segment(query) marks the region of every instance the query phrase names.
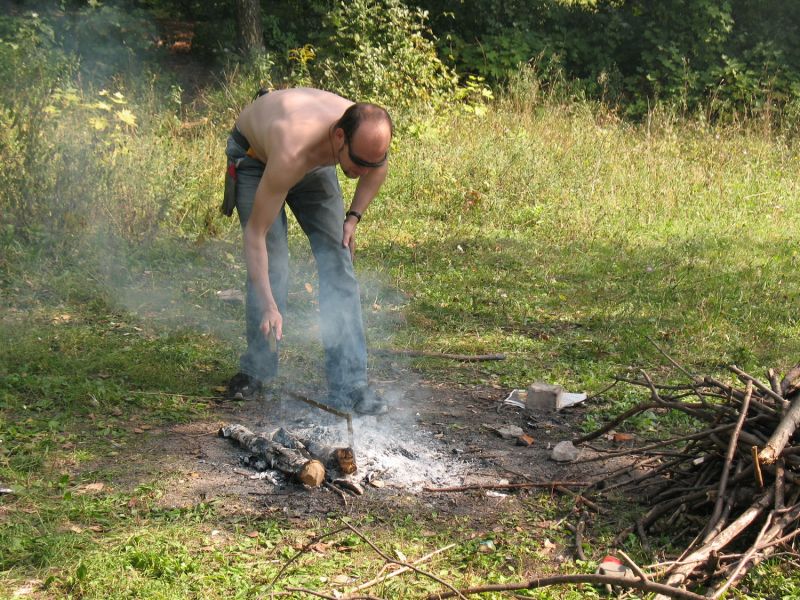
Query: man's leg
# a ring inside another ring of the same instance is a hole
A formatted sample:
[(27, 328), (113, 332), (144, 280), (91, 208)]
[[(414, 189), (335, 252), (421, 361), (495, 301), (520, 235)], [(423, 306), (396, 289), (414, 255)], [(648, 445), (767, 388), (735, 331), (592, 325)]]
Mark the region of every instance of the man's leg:
[[(359, 290), (349, 249), (342, 246), (344, 212), (341, 192), (334, 167), (314, 169), (292, 189), (287, 197), (287, 202), (310, 241), (319, 271), (319, 295), (322, 342), (326, 352), (326, 371), (331, 402), (349, 410), (359, 403), (367, 391), (367, 357)], [(365, 412), (384, 412), (384, 407)]]
[[(260, 300), (254, 289), (248, 276), (245, 314), (246, 318), (247, 350), (240, 358), (240, 373), (236, 375), (229, 385), (229, 394), (234, 396), (238, 393), (244, 397), (259, 392), (263, 383), (275, 377), (278, 369), (278, 353), (270, 349), (269, 341), (260, 329), (261, 319), (263, 312)], [(269, 258), (269, 274), (272, 291), (281, 313), (285, 313), (288, 290), (288, 255), (286, 214), (283, 208), (278, 217), (269, 230), (265, 241)], [(258, 161), (245, 157), (239, 164), (237, 171), (237, 210), (243, 230), (252, 211), (255, 192), (264, 170), (264, 165)], [(229, 143), (228, 152), (231, 157), (231, 144)]]

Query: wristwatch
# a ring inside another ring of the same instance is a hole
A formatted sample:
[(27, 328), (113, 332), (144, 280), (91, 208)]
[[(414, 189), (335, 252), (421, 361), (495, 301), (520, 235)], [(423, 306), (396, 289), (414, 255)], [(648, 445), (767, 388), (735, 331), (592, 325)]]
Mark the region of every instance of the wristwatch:
[(354, 216), (357, 220), (359, 223), (362, 217), (362, 213), (359, 212), (354, 210), (348, 210), (345, 214), (345, 220), (350, 216)]

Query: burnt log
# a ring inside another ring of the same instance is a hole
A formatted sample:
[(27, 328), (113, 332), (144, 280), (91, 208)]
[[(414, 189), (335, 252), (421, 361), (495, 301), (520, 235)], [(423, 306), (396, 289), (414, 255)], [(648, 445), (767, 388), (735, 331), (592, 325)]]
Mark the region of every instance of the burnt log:
[(301, 450), (318, 460), (328, 469), (335, 469), (346, 475), (356, 472), (357, 468), (353, 449), (349, 447), (333, 447), (312, 439), (301, 438), (285, 429), (281, 428), (271, 435), (273, 440), (287, 447)]
[(306, 452), (300, 449), (287, 447), (267, 436), (254, 433), (242, 425), (233, 424), (223, 426), (219, 431), (220, 436), (234, 440), (251, 453), (264, 458), (269, 466), (294, 477), (302, 483), (311, 487), (319, 487), (324, 480), (326, 471), (324, 466), (320, 461), (313, 458)]

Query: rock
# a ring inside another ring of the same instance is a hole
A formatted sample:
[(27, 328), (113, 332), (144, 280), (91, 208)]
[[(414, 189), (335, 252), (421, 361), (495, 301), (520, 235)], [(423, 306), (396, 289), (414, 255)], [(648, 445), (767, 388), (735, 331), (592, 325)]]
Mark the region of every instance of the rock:
[(505, 425), (500, 427), (496, 427), (485, 425), (488, 429), (490, 429), (498, 435), (504, 439), (516, 439), (524, 435), (524, 431), (521, 427), (514, 425)]
[(573, 445), (571, 441), (560, 441), (553, 449), (551, 455), (551, 459), (557, 462), (571, 462), (577, 459), (579, 452), (577, 448)]

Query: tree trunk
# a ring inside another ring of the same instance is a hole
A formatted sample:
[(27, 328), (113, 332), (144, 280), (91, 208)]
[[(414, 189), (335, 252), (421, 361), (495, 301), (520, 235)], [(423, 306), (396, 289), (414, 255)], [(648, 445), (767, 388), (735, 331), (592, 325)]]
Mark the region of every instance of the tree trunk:
[(260, 0), (235, 0), (237, 28), (237, 45), (244, 55), (249, 57), (259, 53), (264, 52), (265, 48), (263, 38), (263, 31), (261, 19), (261, 11)]

